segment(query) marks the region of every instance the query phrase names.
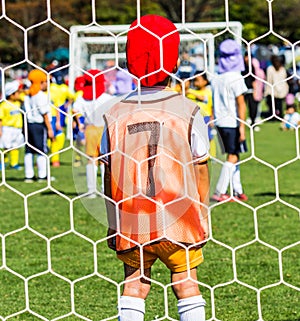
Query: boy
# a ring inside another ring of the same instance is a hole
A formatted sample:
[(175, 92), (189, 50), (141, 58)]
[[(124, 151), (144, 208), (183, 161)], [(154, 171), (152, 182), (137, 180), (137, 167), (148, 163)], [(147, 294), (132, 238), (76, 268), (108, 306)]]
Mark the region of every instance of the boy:
[(36, 159), (38, 174), (38, 181), (42, 182), (47, 180), (47, 159), (46, 155), (48, 152), (47, 137), (52, 140), (54, 139), (54, 135), (51, 124), (51, 118), (50, 103), (46, 94), (47, 88), (47, 74), (38, 69), (34, 69), (29, 72), (28, 77), (31, 83), (28, 94), (25, 98), (24, 102), (24, 106), (26, 114), (28, 139), (25, 148), (24, 162), (25, 168), (25, 183), (31, 183), (35, 180), (34, 169), (34, 155), (37, 154)]
[(108, 238), (108, 246), (117, 251), (118, 258), (124, 262), (125, 280), (123, 292), (119, 302), (119, 320), (144, 321), (145, 300), (150, 290), (151, 267), (158, 258), (170, 269), (173, 290), (178, 300), (178, 310), (181, 321), (205, 321), (205, 302), (198, 288), (196, 267), (203, 261), (202, 248), (208, 238), (208, 218), (209, 180), (207, 163), (209, 146), (206, 127), (197, 105), (168, 87), (170, 74), (176, 72), (178, 58), (179, 34), (174, 25), (168, 19), (155, 15), (147, 15), (140, 18), (140, 26), (134, 21), (128, 33), (126, 52), (128, 69), (131, 74), (138, 78), (138, 89), (126, 96), (105, 114), (106, 126), (102, 139), (101, 150), (106, 159), (105, 180), (105, 191), (109, 225)]
[(22, 168), (19, 164), (19, 151), (18, 147), (24, 142), (24, 137), (22, 132), (23, 124), (23, 119), (21, 109), (21, 103), (19, 95), (19, 89), (20, 85), (19, 81), (15, 80), (16, 81), (9, 82), (5, 84), (5, 94), (6, 100), (1, 103), (0, 108), (0, 131), (1, 145), (5, 150), (10, 149), (10, 167), (15, 170), (19, 170)]

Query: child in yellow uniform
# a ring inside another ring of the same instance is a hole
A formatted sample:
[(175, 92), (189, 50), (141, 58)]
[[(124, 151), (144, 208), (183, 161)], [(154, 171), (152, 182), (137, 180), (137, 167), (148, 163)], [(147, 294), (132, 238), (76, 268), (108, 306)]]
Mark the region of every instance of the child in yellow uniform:
[(52, 106), (51, 110), (52, 118), (51, 125), (52, 123), (52, 128), (54, 132), (55, 140), (50, 141), (50, 150), (53, 155), (51, 158), (51, 162), (53, 167), (60, 167), (60, 155), (58, 152), (63, 148), (65, 141), (65, 134), (62, 128), (65, 126), (63, 119), (65, 118), (65, 115), (60, 112), (63, 106), (67, 103), (72, 103), (73, 99), (73, 93), (69, 89), (69, 87), (65, 84), (58, 84), (54, 82), (51, 82), (50, 87), (50, 94)]
[(6, 99), (1, 103), (0, 108), (0, 139), (1, 143), (0, 146), (5, 150), (10, 150), (9, 154), (10, 158), (10, 167), (13, 169), (19, 170), (22, 168), (19, 164), (19, 149), (20, 145), (24, 142), (24, 137), (22, 132), (23, 124), (23, 119), (21, 109), (21, 105), (19, 88), (20, 86), (19, 82), (16, 80), (11, 82), (6, 83), (5, 88), (5, 95)]
[[(212, 89), (209, 86), (209, 82), (206, 74), (199, 71), (196, 72), (197, 75), (194, 80), (193, 85), (194, 88), (186, 88), (186, 97), (196, 102), (199, 107), (200, 107), (200, 111), (204, 118), (206, 124), (213, 119)], [(214, 136), (212, 132), (212, 125), (208, 125), (208, 133), (210, 144), (210, 156), (216, 156), (216, 144), (214, 140)]]

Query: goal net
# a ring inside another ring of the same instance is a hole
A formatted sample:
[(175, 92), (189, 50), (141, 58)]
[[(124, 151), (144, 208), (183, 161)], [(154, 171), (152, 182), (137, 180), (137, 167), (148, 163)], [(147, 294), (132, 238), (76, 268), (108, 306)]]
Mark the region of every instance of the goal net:
[[(224, 0), (227, 21), (206, 23), (193, 22), (176, 24), (180, 37), (180, 54), (187, 50), (192, 62), (212, 80), (219, 77), (216, 72), (219, 43), (226, 38), (234, 38), (242, 47), (244, 52), (252, 53), (263, 64), (270, 64), (271, 54), (288, 53), (288, 73), (284, 79), (272, 84), (249, 68), (249, 74), (265, 88), (269, 88), (270, 108), (265, 97), (261, 97), (255, 122), (251, 123), (250, 117), (245, 121), (248, 150), (241, 154), (238, 164), (248, 200), (233, 199), (233, 180), (230, 181), (229, 198), (219, 202), (211, 201), (208, 208), (210, 232), (209, 240), (203, 248), (204, 261), (197, 270), (198, 279), (197, 283), (206, 302), (206, 320), (217, 321), (300, 321), (300, 254), (299, 147), (299, 125), (292, 125), (289, 119), (277, 114), (277, 100), (275, 96), (277, 85), (287, 82), (294, 85), (294, 104), (298, 108), (300, 97), (299, 48), (300, 40), (292, 44), (273, 29), (273, 1), (265, 0), (268, 10), (269, 30), (256, 39), (247, 40), (243, 38), (242, 23), (229, 20), (229, 0)], [(61, 114), (65, 116), (67, 128), (62, 131), (68, 138), (57, 151), (42, 154), (46, 160), (47, 180), (24, 183), (24, 168), (13, 169), (11, 161), (18, 149), (19, 165), (24, 166), (24, 151), (26, 146), (30, 148), (28, 130), (23, 131), (24, 141), (6, 148), (0, 135), (0, 254), (0, 320), (7, 321), (63, 320), (68, 321), (119, 320), (118, 304), (124, 285), (123, 264), (107, 246), (111, 238), (107, 234), (106, 197), (103, 192), (103, 173), (100, 164), (96, 167), (92, 157), (87, 156), (84, 146), (84, 137), (72, 135), (75, 118), (70, 104)], [(102, 69), (106, 77), (110, 71), (122, 70), (126, 61), (125, 48), (129, 25), (100, 25), (93, 21), (89, 26), (76, 25), (67, 30), (51, 17), (51, 0), (47, 0), (44, 9), (45, 19), (33, 25), (24, 27), (5, 10), (7, 1), (3, 0), (0, 24), (11, 24), (23, 34), (24, 59), (12, 64), (0, 64), (1, 80), (1, 109), (4, 103), (12, 107), (5, 95), (5, 85), (13, 80), (24, 78), (24, 68), (45, 70), (43, 62), (32, 62), (30, 52), (34, 47), (34, 37), (30, 37), (31, 32), (49, 23), (54, 31), (49, 41), (54, 41), (57, 29), (69, 37), (69, 56), (67, 65), (47, 71), (48, 104), (55, 111), (60, 110), (51, 99), (50, 88), (50, 78), (57, 71), (68, 71), (69, 90), (73, 95), (75, 79), (91, 69)], [(155, 262), (150, 278), (151, 290), (146, 302), (145, 320), (178, 320), (177, 301), (173, 293), (168, 269), (160, 262)], [(212, 194), (225, 160), (217, 135), (213, 133), (209, 163)], [(87, 171), (95, 172), (96, 197), (91, 198), (87, 190)], [(288, 46), (283, 49), (267, 46), (272, 37)], [(54, 167), (52, 161), (55, 156), (60, 157), (60, 167)], [(21, 109), (23, 121), (28, 120), (28, 111)], [(91, 1), (91, 10), (95, 14), (96, 2)], [(139, 13), (141, 1), (136, 1)], [(132, 155), (125, 155), (129, 160), (133, 161)], [(215, 119), (209, 122), (214, 129)], [(287, 105), (283, 99), (283, 109)]]

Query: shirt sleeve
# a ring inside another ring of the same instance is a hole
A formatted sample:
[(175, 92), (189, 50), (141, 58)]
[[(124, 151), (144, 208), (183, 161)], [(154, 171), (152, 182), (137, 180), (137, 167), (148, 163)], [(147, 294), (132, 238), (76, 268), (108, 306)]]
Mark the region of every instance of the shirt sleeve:
[(245, 83), (245, 80), (241, 77), (243, 76), (239, 76), (237, 79), (237, 81), (232, 83), (232, 87), (233, 91), (235, 97), (238, 97), (242, 95), (247, 92), (248, 89)]
[(51, 111), (47, 95), (45, 93), (40, 91), (38, 94), (37, 99), (37, 107), (41, 115), (51, 114), (50, 113)]
[(206, 161), (209, 157), (209, 145), (208, 132), (208, 128), (203, 119), (199, 112), (195, 116), (192, 127), (191, 134), (191, 151), (194, 158), (198, 159), (199, 162)]

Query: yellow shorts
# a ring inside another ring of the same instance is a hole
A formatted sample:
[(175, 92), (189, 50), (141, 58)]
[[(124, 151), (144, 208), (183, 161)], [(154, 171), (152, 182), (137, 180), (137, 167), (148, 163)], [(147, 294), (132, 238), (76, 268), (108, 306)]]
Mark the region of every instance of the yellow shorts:
[[(203, 254), (201, 248), (193, 248), (188, 250), (189, 258), (189, 265), (187, 259), (187, 251), (184, 246), (180, 246), (169, 241), (166, 241), (158, 243), (152, 245), (148, 245), (143, 248), (143, 256), (144, 268), (146, 269), (151, 267), (158, 258), (173, 272), (183, 272), (196, 267), (203, 262)], [(118, 258), (128, 265), (138, 269), (140, 266), (140, 249), (138, 248), (134, 250), (126, 253), (116, 255)]]
[(103, 131), (103, 127), (99, 127), (92, 125), (88, 125), (85, 130), (86, 144), (86, 154), (91, 157), (99, 157), (100, 153), (100, 142), (102, 135)]

